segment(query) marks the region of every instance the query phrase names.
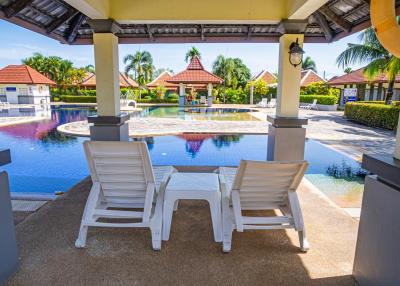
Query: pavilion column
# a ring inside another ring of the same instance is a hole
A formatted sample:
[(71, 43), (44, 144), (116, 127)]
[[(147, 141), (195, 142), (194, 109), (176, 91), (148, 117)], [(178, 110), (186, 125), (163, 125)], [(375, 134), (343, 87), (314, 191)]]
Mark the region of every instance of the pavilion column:
[(269, 127), (267, 160), (271, 161), (298, 160), (304, 160), (304, 154), (306, 129), (302, 126), (307, 124), (307, 119), (298, 117), (299, 111), (299, 103), (301, 72), (301, 65), (294, 67), (289, 61), (289, 46), (298, 39), (299, 44), (302, 46), (304, 37), (303, 34), (285, 34), (280, 37), (279, 58), (279, 67), (277, 103), (276, 112), (276, 116), (268, 116), (268, 120), (271, 124)]
[(252, 83), (250, 86), (250, 97), (249, 104), (252, 105), (254, 104), (254, 86)]
[(89, 25), (94, 29), (93, 38), (95, 62), (96, 80), (97, 112), (97, 116), (88, 117), (88, 122), (93, 124), (90, 129), (91, 140), (108, 141), (129, 141), (129, 129), (128, 125), (129, 115), (120, 113), (120, 97), (119, 66), (118, 38), (115, 34), (119, 27), (111, 20), (91, 20)]
[(179, 86), (179, 106), (181, 107), (185, 106), (185, 95), (186, 97), (185, 90), (185, 85), (182, 83), (180, 83)]
[(211, 107), (213, 103), (213, 93), (212, 95), (213, 86), (210, 82), (207, 86), (208, 94), (207, 101), (208, 99), (208, 106)]

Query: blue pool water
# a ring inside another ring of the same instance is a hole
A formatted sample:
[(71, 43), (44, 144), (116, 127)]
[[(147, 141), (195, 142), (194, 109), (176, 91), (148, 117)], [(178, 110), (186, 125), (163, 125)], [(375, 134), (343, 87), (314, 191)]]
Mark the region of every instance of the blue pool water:
[[(53, 194), (58, 191), (66, 191), (89, 174), (83, 154), (82, 142), (88, 139), (65, 136), (56, 131), (56, 126), (69, 122), (83, 120), (89, 115), (95, 114), (95, 110), (86, 108), (62, 108), (52, 108), (48, 113), (48, 117), (40, 121), (4, 127), (0, 127), (0, 148), (11, 148), (12, 164), (4, 167), (10, 174), (11, 192), (18, 193)], [(267, 152), (267, 135), (221, 135), (199, 134), (186, 134), (173, 136), (146, 137), (153, 165), (183, 165), (206, 166), (237, 166), (241, 159), (265, 160)], [(359, 201), (362, 188), (362, 180), (355, 178), (338, 179), (331, 175), (340, 170), (359, 170), (359, 164), (350, 158), (313, 140), (307, 140), (306, 145), (305, 156), (310, 165), (306, 176), (329, 194), (336, 196), (341, 200), (349, 200), (354, 203)], [(346, 199), (350, 191), (352, 195), (350, 199)]]

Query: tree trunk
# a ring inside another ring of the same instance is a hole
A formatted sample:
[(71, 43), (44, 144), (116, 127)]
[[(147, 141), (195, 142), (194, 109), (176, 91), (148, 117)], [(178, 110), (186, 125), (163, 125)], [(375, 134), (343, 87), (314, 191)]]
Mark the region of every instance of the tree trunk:
[(141, 88), (139, 86), (139, 99), (141, 99)]
[(388, 87), (385, 97), (385, 104), (387, 105), (391, 104), (391, 102), (393, 94), (393, 90), (395, 82), (395, 79), (394, 79), (390, 81)]

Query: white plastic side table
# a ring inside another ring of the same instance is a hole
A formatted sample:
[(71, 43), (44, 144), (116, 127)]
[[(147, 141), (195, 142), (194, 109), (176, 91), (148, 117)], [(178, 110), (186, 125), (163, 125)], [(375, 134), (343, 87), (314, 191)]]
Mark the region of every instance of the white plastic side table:
[(207, 173), (176, 173), (171, 176), (171, 178), (165, 190), (163, 214), (163, 230), (162, 239), (165, 241), (169, 240), (173, 212), (174, 210), (174, 206), (177, 206), (178, 200), (186, 199), (195, 200), (205, 200), (209, 202), (213, 228), (214, 238), (216, 242), (222, 242), (222, 227), (221, 204), (221, 195), (219, 187), (219, 180), (217, 174)]

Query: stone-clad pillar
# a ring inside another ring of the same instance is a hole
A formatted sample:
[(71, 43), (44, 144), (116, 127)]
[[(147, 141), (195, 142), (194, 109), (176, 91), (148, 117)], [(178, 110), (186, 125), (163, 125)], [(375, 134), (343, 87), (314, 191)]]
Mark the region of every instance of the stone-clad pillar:
[(213, 86), (210, 82), (207, 87), (208, 93), (207, 99), (208, 101), (208, 106), (211, 107), (213, 103), (213, 93), (212, 95)]
[[(298, 117), (299, 111), (300, 84), (301, 78), (301, 65), (293, 66), (289, 60), (289, 53), (290, 45), (297, 41), (301, 46), (303, 43), (304, 35), (299, 33), (285, 33), (280, 37), (279, 56), (279, 65), (278, 86), (276, 116), (268, 116), (268, 120), (271, 124), (269, 127), (267, 160), (271, 161), (296, 160), (304, 160), (304, 154), (306, 130), (303, 126), (307, 124), (307, 119)], [(289, 22), (286, 27), (284, 23), (284, 29), (289, 31), (292, 26)]]
[(88, 122), (93, 124), (90, 128), (91, 139), (103, 141), (125, 141), (129, 140), (129, 130), (128, 126), (129, 114), (121, 114), (120, 109), (120, 93), (119, 70), (118, 38), (115, 34), (119, 28), (117, 24), (112, 20), (90, 20), (89, 24), (94, 29), (93, 37), (96, 77), (96, 86), (97, 106), (98, 116), (88, 117)]

